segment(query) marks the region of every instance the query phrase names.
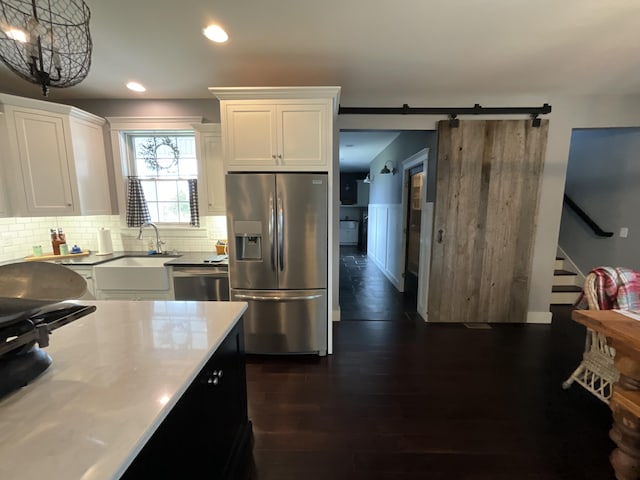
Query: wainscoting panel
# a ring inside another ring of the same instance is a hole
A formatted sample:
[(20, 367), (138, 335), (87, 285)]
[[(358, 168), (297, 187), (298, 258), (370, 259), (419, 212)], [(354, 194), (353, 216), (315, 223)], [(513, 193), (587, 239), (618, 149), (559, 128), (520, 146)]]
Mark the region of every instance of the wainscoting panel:
[(368, 255), (378, 267), (399, 291), (403, 291), (404, 286), (402, 281), (401, 262), (402, 214), (402, 204), (369, 204), (368, 213), (369, 217), (368, 244)]

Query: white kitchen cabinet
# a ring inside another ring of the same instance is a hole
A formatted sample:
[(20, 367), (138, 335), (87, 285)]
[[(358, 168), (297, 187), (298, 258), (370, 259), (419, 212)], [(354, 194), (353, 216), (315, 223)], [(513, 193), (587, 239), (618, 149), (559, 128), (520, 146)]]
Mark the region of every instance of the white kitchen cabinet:
[(221, 215), (226, 215), (225, 200), (225, 173), (223, 157), (221, 131), (220, 124), (200, 124), (194, 125), (198, 163), (200, 214)]
[(0, 111), (0, 217), (7, 217), (11, 215), (7, 196), (6, 195), (7, 190), (6, 175), (5, 169), (8, 162), (8, 153), (6, 147), (8, 142), (6, 132), (6, 117), (3, 112)]
[(275, 88), (210, 88), (211, 92), (220, 99), (220, 106), (225, 165), (226, 171), (329, 171), (333, 158), (333, 119), (337, 106), (338, 87), (311, 87)]
[(94, 277), (93, 272), (93, 267), (90, 265), (71, 265), (65, 264), (64, 266), (72, 270), (77, 273), (85, 279), (87, 286), (87, 292), (79, 299), (95, 299)]
[(99, 215), (112, 213), (103, 130), (105, 120), (69, 106), (0, 94), (0, 104), (3, 108), (5, 119), (3, 126), (7, 141), (2, 151), (7, 160), (5, 170), (8, 198), (12, 213), (17, 216)]

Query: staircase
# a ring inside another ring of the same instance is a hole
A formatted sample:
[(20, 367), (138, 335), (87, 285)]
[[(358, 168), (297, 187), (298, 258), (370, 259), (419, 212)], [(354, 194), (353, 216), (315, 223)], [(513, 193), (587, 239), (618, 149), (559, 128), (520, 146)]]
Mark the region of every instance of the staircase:
[(574, 271), (575, 269), (571, 263), (561, 256), (557, 256), (554, 269), (554, 279), (552, 288), (551, 305), (570, 305), (574, 304), (581, 294), (584, 281), (583, 277)]

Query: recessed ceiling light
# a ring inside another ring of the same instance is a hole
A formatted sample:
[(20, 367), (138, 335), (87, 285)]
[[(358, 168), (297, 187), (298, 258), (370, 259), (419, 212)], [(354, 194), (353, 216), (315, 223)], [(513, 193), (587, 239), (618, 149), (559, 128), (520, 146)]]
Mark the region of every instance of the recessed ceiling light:
[(8, 38), (9, 38), (22, 43), (26, 43), (27, 41), (27, 35), (25, 31), (15, 28), (11, 28), (9, 29), (4, 32)]
[(227, 33), (220, 26), (216, 25), (210, 25), (203, 30), (203, 34), (209, 39), (215, 42), (219, 43), (223, 43), (227, 41), (229, 37)]
[(146, 88), (142, 85), (140, 83), (134, 82), (130, 82), (126, 84), (126, 87), (131, 90), (137, 92), (145, 92)]

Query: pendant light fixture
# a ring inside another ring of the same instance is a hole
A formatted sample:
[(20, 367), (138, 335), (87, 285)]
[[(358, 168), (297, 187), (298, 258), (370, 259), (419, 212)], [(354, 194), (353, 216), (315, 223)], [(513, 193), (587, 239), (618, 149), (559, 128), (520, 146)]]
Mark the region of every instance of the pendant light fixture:
[(40, 85), (44, 96), (48, 95), (49, 87), (64, 88), (78, 84), (87, 76), (91, 62), (92, 43), (89, 30), (90, 10), (83, 0), (0, 0), (0, 58), (12, 71), (25, 80)]

